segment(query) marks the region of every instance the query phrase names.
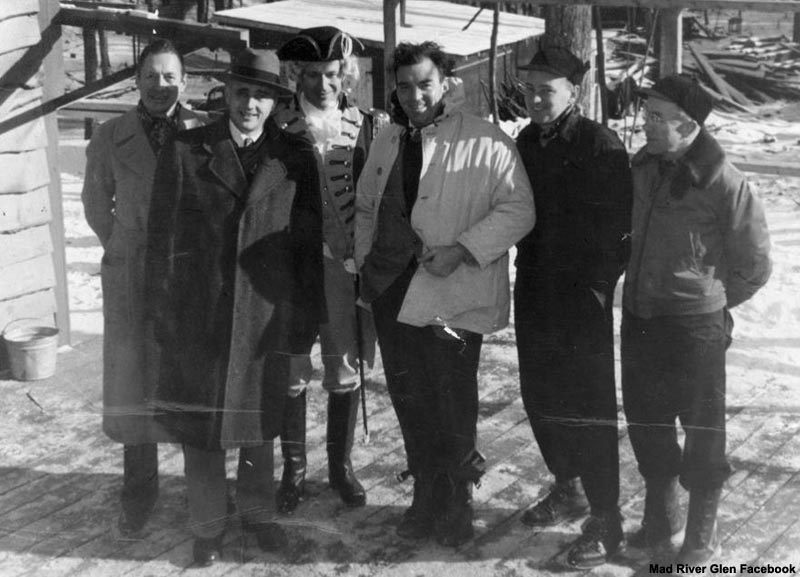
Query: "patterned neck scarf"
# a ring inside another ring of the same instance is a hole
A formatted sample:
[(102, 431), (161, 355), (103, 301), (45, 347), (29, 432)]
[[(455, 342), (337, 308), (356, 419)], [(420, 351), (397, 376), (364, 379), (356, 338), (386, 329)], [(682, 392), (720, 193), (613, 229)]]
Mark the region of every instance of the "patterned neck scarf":
[(141, 100), (137, 107), (137, 114), (153, 151), (156, 156), (158, 156), (165, 143), (177, 133), (180, 116), (181, 106), (178, 102), (172, 115), (165, 117), (154, 117), (148, 112)]

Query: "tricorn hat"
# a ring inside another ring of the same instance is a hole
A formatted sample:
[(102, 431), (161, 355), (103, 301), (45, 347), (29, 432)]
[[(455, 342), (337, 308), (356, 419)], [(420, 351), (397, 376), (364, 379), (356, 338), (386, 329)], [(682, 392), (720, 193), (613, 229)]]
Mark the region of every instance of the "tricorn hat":
[(643, 98), (652, 97), (674, 103), (699, 124), (702, 125), (710, 113), (713, 107), (713, 99), (699, 83), (697, 79), (685, 74), (673, 74), (660, 79), (651, 87), (639, 89), (638, 94)]
[(272, 88), (282, 93), (291, 94), (291, 90), (280, 78), (280, 62), (274, 53), (266, 50), (247, 48), (236, 55), (231, 64), (229, 71), (216, 76), (217, 79), (223, 82), (235, 81), (265, 86)]
[(287, 41), (277, 52), (278, 57), (284, 61), (325, 62), (340, 60), (349, 56), (353, 53), (356, 44), (363, 49), (363, 44), (357, 39), (337, 28), (330, 26), (324, 26), (305, 29), (298, 32), (296, 36)]
[(589, 70), (590, 66), (588, 62), (583, 62), (571, 52), (565, 48), (547, 46), (539, 49), (527, 65), (518, 66), (518, 70), (534, 70), (543, 71), (554, 75), (558, 77), (565, 77), (573, 84), (579, 84), (582, 82), (585, 72)]

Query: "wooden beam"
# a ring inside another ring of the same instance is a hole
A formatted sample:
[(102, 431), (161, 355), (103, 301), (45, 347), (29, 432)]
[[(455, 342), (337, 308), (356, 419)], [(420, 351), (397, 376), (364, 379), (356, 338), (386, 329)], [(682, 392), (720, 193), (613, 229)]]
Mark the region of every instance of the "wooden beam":
[(400, 20), (399, 13), (399, 5), (398, 0), (383, 0), (383, 20), (384, 34), (383, 57), (384, 84), (383, 88), (384, 100), (383, 105), (385, 109), (389, 110), (390, 95), (394, 87), (394, 75), (392, 72), (392, 56), (397, 44), (397, 27)]
[(682, 72), (682, 18), (681, 16), (682, 8), (669, 8), (660, 11), (660, 22), (661, 26), (660, 43), (660, 69), (659, 76), (662, 77)]
[(62, 4), (58, 16), (58, 23), (63, 26), (90, 27), (114, 31), (118, 33), (146, 37), (162, 37), (173, 38), (182, 48), (191, 49), (205, 47), (211, 49), (219, 48), (235, 53), (247, 47), (249, 43), (249, 30), (227, 27), (211, 24), (201, 24), (157, 17), (139, 11), (103, 10), (75, 7)]
[[(70, 322), (65, 250), (65, 234), (60, 170), (58, 159), (58, 148), (59, 136), (56, 116), (53, 110), (44, 117), (48, 141), (46, 151), (50, 180), (48, 188), (50, 209), (52, 216), (49, 224), (51, 236), (53, 240), (53, 252), (51, 257), (54, 270), (56, 305), (56, 325), (59, 329), (59, 344), (70, 344)], [(55, 21), (60, 7), (57, 0), (40, 0), (39, 22), (42, 30), (50, 30), (55, 37), (49, 52), (45, 56), (43, 64), (43, 73), (45, 80), (43, 97), (47, 100), (57, 99), (64, 95), (64, 78), (63, 49), (61, 39), (61, 28)]]
[(760, 162), (756, 161), (752, 162), (740, 161), (733, 159), (732, 162), (740, 171), (748, 172), (786, 177), (800, 177), (800, 167), (796, 163), (764, 162)]
[[(634, 7), (650, 9), (656, 8), (665, 9), (675, 8), (677, 6), (688, 9), (713, 10), (734, 10), (768, 12), (800, 12), (800, 1), (796, 0), (593, 0), (589, 2), (589, 0), (530, 0), (533, 4), (569, 6), (590, 4), (597, 7)], [(481, 0), (481, 4), (491, 4), (504, 2), (508, 0)]]

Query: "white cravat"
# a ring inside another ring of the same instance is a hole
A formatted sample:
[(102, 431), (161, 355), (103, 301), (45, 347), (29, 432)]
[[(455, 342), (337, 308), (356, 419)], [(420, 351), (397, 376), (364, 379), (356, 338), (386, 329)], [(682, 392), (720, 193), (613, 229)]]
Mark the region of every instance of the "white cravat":
[(301, 92), (299, 99), (300, 106), (305, 116), (306, 123), (314, 141), (314, 145), (323, 156), (330, 141), (338, 137), (341, 131), (341, 119), (342, 113), (338, 106), (329, 110), (325, 110), (318, 108), (309, 102)]

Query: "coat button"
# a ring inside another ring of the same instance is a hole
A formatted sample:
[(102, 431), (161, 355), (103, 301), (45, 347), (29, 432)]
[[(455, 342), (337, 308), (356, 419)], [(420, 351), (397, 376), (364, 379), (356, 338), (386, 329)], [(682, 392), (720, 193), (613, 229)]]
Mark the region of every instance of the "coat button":
[(376, 172), (377, 172), (378, 175), (381, 175), (382, 173), (382, 167), (378, 167)]

